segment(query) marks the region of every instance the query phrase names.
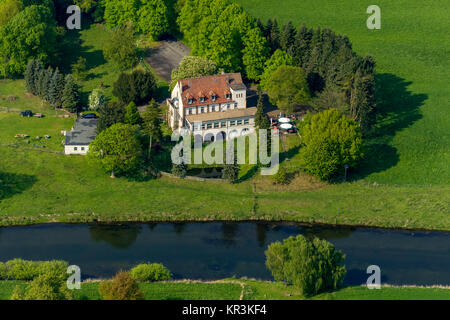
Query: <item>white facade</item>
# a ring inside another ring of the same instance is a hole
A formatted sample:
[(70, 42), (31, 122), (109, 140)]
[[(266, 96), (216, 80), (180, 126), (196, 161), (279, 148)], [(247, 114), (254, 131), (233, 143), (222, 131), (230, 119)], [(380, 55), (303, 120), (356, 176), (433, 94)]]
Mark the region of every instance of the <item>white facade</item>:
[(80, 146), (82, 145), (75, 146), (71, 145), (67, 146), (66, 144), (65, 149), (65, 155), (86, 155), (89, 150), (89, 146)]

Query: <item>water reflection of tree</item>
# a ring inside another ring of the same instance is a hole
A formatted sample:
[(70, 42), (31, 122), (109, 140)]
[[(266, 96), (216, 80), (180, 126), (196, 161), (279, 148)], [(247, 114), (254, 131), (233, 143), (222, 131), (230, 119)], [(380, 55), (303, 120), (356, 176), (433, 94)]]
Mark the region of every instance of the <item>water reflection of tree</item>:
[(223, 236), (223, 242), (227, 248), (235, 245), (237, 232), (238, 232), (239, 225), (237, 223), (231, 222), (223, 222), (221, 227)]
[(159, 223), (148, 223), (148, 226), (151, 231), (153, 231), (156, 227), (158, 224)]
[(136, 240), (138, 236), (141, 231), (141, 226), (137, 224), (111, 225), (94, 224), (89, 226), (89, 229), (91, 237), (95, 242), (99, 242), (103, 241), (116, 248), (125, 249), (131, 246)]
[(261, 247), (264, 247), (266, 242), (267, 234), (270, 228), (268, 224), (263, 222), (260, 222), (256, 224), (256, 232), (258, 245)]
[(173, 227), (175, 232), (178, 236), (181, 236), (184, 231), (185, 231), (187, 224), (185, 223), (173, 223)]
[(310, 238), (316, 237), (327, 240), (336, 239), (348, 238), (357, 228), (351, 227), (346, 227), (338, 226), (340, 227), (324, 226), (302, 226), (298, 227), (299, 233), (304, 235), (305, 237)]

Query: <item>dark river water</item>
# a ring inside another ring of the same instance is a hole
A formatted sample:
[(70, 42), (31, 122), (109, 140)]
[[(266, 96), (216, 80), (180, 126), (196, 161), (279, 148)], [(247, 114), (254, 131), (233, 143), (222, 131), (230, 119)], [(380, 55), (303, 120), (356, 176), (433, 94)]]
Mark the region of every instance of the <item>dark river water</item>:
[(441, 232), (405, 231), (359, 228), (306, 226), (294, 224), (270, 223), (228, 223), (215, 222), (211, 223), (161, 223), (114, 225), (85, 224), (81, 225), (55, 224), (21, 227), (0, 228), (0, 262), (16, 258), (35, 260), (61, 259), (80, 266), (83, 278), (110, 277), (120, 270), (130, 268), (136, 264), (149, 261), (162, 263), (172, 271), (175, 278), (183, 278), (211, 280), (234, 276), (270, 280), (271, 276), (264, 263), (265, 259), (264, 251), (271, 242), (300, 234), (322, 238), (332, 242), (340, 250), (346, 254), (346, 265), (348, 273), (345, 282), (350, 285), (365, 283), (368, 276), (365, 271), (369, 265), (378, 265), (381, 269), (382, 283), (398, 284), (431, 285), (435, 284), (450, 285), (450, 233)]

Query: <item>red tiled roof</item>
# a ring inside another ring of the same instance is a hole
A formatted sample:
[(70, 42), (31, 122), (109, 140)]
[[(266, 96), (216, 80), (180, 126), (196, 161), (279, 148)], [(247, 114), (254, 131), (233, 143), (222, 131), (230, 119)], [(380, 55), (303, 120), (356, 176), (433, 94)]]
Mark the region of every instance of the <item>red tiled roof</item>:
[[(240, 73), (230, 73), (228, 74), (224, 74), (208, 76), (204, 77), (179, 80), (181, 84), (183, 105), (186, 107), (193, 106), (200, 106), (205, 105), (231, 102), (231, 99), (226, 99), (225, 95), (230, 93), (230, 85), (243, 85), (242, 77)], [(204, 102), (200, 102), (200, 96), (206, 97)], [(212, 101), (211, 96), (213, 93), (216, 97), (215, 101)], [(187, 99), (193, 99), (192, 104), (188, 104)], [(204, 93), (209, 92), (209, 96)]]

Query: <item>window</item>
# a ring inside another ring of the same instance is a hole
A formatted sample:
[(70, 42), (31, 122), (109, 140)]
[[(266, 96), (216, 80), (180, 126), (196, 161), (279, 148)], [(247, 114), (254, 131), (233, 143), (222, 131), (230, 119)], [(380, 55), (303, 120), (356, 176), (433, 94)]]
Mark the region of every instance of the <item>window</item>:
[(242, 120), (237, 120), (237, 125), (242, 125)]
[(231, 120), (230, 122), (230, 126), (235, 126), (236, 125), (236, 121), (235, 120)]
[(202, 124), (201, 127), (203, 129), (207, 128), (206, 127), (205, 124)]
[(193, 99), (192, 98), (188, 98), (187, 102), (188, 100), (188, 104), (192, 104), (193, 103)]
[(236, 102), (234, 106), (236, 108), (238, 108), (238, 104)]
[(227, 104), (227, 109), (230, 109), (230, 104)]
[(204, 107), (201, 107), (200, 109), (200, 113), (204, 113)]
[(193, 114), (193, 109), (191, 108), (188, 109), (188, 114), (191, 115)]
[(221, 123), (221, 127), (226, 127), (226, 122), (224, 121), (222, 122)]
[(205, 102), (205, 97), (200, 97), (200, 102)]
[(226, 99), (231, 99), (231, 94), (227, 93), (226, 95)]
[(244, 119), (244, 123), (245, 125), (249, 124), (249, 119), (247, 118), (248, 119)]
[(212, 95), (211, 98), (212, 101), (216, 101), (216, 96), (214, 95)]
[(76, 147), (74, 147), (74, 151), (77, 151), (79, 149)]
[(211, 129), (212, 127), (212, 123), (208, 123), (207, 125), (207, 129)]
[(215, 122), (214, 124), (214, 128), (219, 128), (219, 122)]
[(85, 149), (85, 147), (81, 147), (81, 151), (84, 151)]

